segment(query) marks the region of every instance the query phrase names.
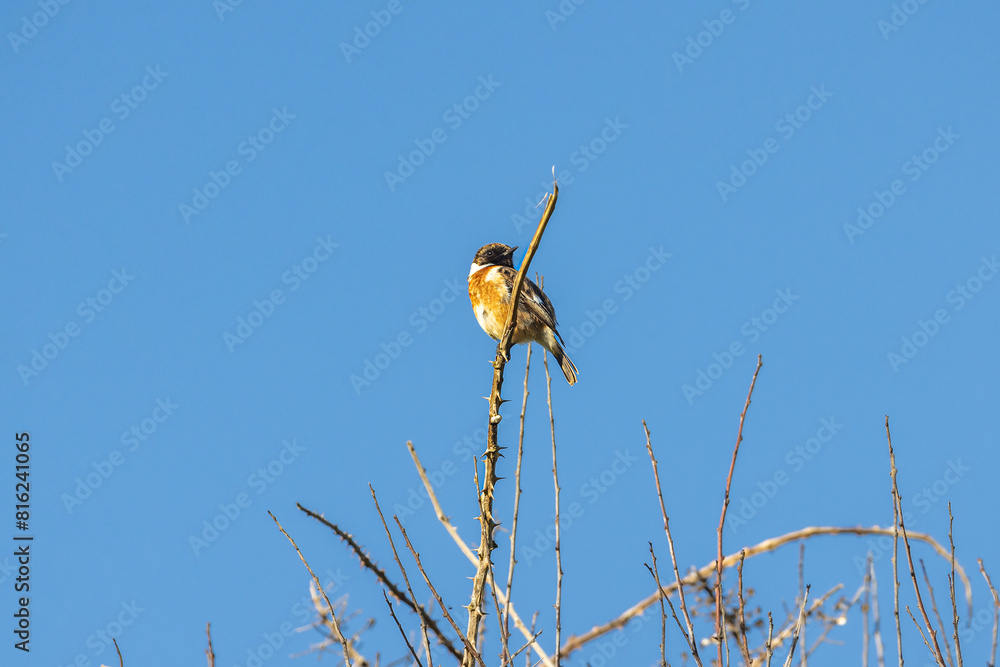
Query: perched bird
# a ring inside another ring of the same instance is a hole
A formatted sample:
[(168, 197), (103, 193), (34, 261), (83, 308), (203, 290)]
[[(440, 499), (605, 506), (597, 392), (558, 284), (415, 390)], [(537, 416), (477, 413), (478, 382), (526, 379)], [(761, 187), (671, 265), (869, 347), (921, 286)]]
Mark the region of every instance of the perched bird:
[[(491, 243), (480, 248), (475, 255), (468, 277), (470, 298), (476, 318), (483, 330), (494, 340), (500, 340), (508, 317), (512, 292), (517, 272), (513, 267), (512, 255), (517, 248), (498, 243)], [(512, 340), (514, 344), (537, 342), (550, 352), (559, 364), (569, 385), (576, 384), (577, 369), (561, 346), (562, 338), (556, 329), (556, 317), (554, 309), (550, 301), (538, 286), (525, 278), (518, 301), (517, 315)]]

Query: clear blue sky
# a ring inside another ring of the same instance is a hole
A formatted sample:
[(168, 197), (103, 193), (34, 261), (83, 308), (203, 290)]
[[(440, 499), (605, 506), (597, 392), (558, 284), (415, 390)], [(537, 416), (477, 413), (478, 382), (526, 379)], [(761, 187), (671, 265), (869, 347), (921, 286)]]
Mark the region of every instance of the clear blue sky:
[[(3, 7), (0, 262), (3, 290), (0, 402), (6, 444), (0, 465), (8, 541), (14, 536), (14, 433), (30, 432), (31, 654), (12, 649), (13, 557), (1, 557), (2, 665), (118, 664), (98, 632), (117, 634), (128, 665), (203, 664), (204, 623), (211, 621), (220, 666), (249, 665), (269, 635), (303, 624), (308, 575), (265, 511), (281, 518), (325, 581), (334, 576), (359, 618), (377, 617), (363, 648), (391, 660), (405, 652), (375, 584), (331, 533), (294, 509), (300, 501), (351, 531), (390, 572), (396, 572), (366, 487), (371, 482), (387, 511), (401, 512), (419, 482), (404, 446), (411, 439), (441, 482), (440, 499), (468, 541), (478, 535), (470, 453), (481, 451), (494, 343), (477, 326), (465, 294), (467, 269), (477, 247), (492, 241), (527, 247), (554, 164), (562, 186), (558, 207), (535, 259), (581, 375), (578, 386), (553, 381), (564, 510), (578, 502), (580, 514), (564, 532), (564, 638), (606, 621), (649, 593), (647, 540), (668, 560), (640, 420), (651, 427), (682, 567), (709, 563), (738, 419), (758, 353), (764, 355), (732, 494), (726, 552), (807, 525), (892, 524), (883, 415), (890, 414), (910, 526), (947, 541), (947, 501), (953, 502), (959, 558), (973, 577), (977, 612), (990, 608), (974, 559), (1000, 577), (996, 513), (989, 499), (998, 466), (998, 169), (998, 6), (989, 2), (762, 3), (755, 0), (635, 7), (596, 1), (435, 6), (409, 0), (357, 3), (97, 3), (18, 0)], [(532, 367), (521, 532), (528, 547), (551, 522), (550, 446), (541, 365)], [(416, 496), (412, 515), (402, 516), (445, 598), (464, 616), (472, 570)], [(853, 594), (866, 540), (844, 537), (809, 543), (805, 578), (818, 593), (840, 582)], [(547, 647), (553, 643), (554, 559), (550, 548), (521, 554), (514, 599), (523, 616), (539, 608)], [(780, 615), (797, 593), (796, 547), (747, 562), (747, 584), (766, 591), (756, 602)], [(860, 618), (856, 611), (814, 660), (815, 665), (854, 664), (860, 656)], [(645, 665), (659, 660), (655, 623), (630, 638), (608, 664)], [(516, 349), (509, 370), (502, 444), (514, 445), (525, 349)], [(289, 665), (316, 635), (287, 636), (265, 665)], [(966, 660), (986, 661), (990, 633), (981, 626), (965, 644)], [(926, 548), (915, 546), (942, 593), (947, 567)], [(891, 609), (889, 561), (879, 558), (883, 611)], [(514, 482), (497, 487), (501, 519), (509, 517)], [(910, 628), (907, 659), (923, 665), (926, 650)], [(201, 546), (206, 521), (228, 526)], [(582, 666), (594, 648), (572, 656)]]

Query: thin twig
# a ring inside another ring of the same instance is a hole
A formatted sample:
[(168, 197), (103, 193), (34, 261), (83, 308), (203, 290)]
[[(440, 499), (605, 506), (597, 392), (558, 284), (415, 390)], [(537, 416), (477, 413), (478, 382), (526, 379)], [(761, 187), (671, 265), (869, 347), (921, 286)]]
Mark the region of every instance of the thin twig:
[(745, 550), (741, 550), (740, 555), (740, 560), (738, 566), (738, 600), (739, 622), (739, 634), (738, 641), (747, 667), (752, 667), (752, 660), (749, 649), (747, 638), (747, 632), (745, 616), (745, 605), (743, 581), (743, 566), (745, 558)]
[[(558, 196), (558, 185), (553, 180), (553, 194), (549, 198), (541, 219), (524, 257), (513, 284), (507, 318), (497, 347), (489, 405), (489, 414), (487, 434), (487, 449), (484, 457), (484, 476), (478, 499), (480, 510), (480, 539), (477, 568), (473, 581), (467, 630), (468, 646), (477, 646), (481, 619), (483, 615), (484, 593), (489, 568), (492, 562), (492, 553), (495, 548), (494, 533), (498, 524), (493, 515), (494, 490), (499, 479), (496, 469), (501, 452), (498, 442), (498, 426), (501, 420), (500, 409), (502, 402), (501, 394), (505, 364), (509, 360), (518, 303), (527, 272), (555, 206)], [(470, 667), (474, 663), (470, 655), (463, 658), (462, 667)]]
[(868, 566), (870, 575), (872, 594), (873, 635), (876, 651), (878, 667), (885, 667), (884, 652), (884, 646), (881, 634), (881, 625), (879, 609), (878, 592), (878, 585), (872, 557), (869, 551), (869, 559)]
[(680, 575), (669, 525), (669, 518), (666, 512), (658, 471), (658, 464), (652, 449), (650, 432), (645, 420), (641, 420), (646, 437), (647, 451), (650, 457), (658, 497), (661, 509), (665, 533), (667, 538), (676, 585), (678, 591), (682, 613), (687, 627), (687, 631), (682, 627), (681, 629), (693, 658), (698, 667), (702, 667), (693, 625), (687, 607), (683, 584)]
[(667, 662), (665, 656), (666, 615), (664, 601), (665, 596), (662, 589), (662, 585), (659, 578), (657, 564), (655, 554), (652, 543), (648, 542), (653, 566), (646, 565), (656, 584), (660, 599), (661, 613), (661, 640), (660, 644), (661, 654), (661, 667), (667, 667)]
[[(536, 633), (535, 628), (539, 613), (538, 611), (535, 611), (532, 617), (530, 629), (533, 637), (536, 638), (541, 632)], [(532, 667), (530, 652), (525, 654), (526, 660), (526, 667)], [(549, 665), (551, 664), (546, 657), (542, 661)], [(531, 642), (533, 646), (538, 645), (533, 638)]]
[[(890, 446), (890, 475), (892, 483), (893, 514), (894, 518), (893, 531), (893, 553), (892, 558), (894, 589), (894, 614), (896, 629), (899, 667), (904, 667), (904, 660), (902, 648), (901, 623), (899, 605), (899, 590), (900, 584), (898, 574), (898, 554), (899, 526), (901, 519), (901, 505), (896, 484), (896, 470), (894, 457)], [(889, 421), (887, 415), (885, 421), (887, 436), (889, 431)]]
[[(815, 526), (800, 529), (783, 535), (765, 540), (753, 546), (745, 548), (747, 558), (773, 551), (787, 544), (820, 536), (849, 535), (865, 536), (870, 535), (882, 535), (892, 537), (894, 528), (870, 527), (845, 527)], [(593, 628), (582, 635), (569, 637), (563, 645), (562, 654), (564, 658), (594, 639), (625, 626), (632, 619), (657, 602), (659, 594), (655, 592), (646, 598), (641, 600), (612, 620)], [(692, 585), (710, 579), (717, 569), (716, 561), (714, 560), (699, 569), (686, 575), (682, 580), (683, 585)], [(946, 560), (950, 560), (948, 553), (933, 537), (925, 533), (909, 532), (908, 536), (912, 539), (925, 542)], [(971, 601), (971, 584), (961, 565), (956, 560), (956, 571), (965, 586), (966, 596)], [(723, 569), (735, 567), (739, 559), (739, 552), (726, 556), (723, 560)], [(672, 583), (663, 587), (668, 596), (677, 590), (677, 584)]]
[[(798, 570), (800, 597), (804, 595), (804, 565), (805, 541), (800, 543), (798, 566)], [(801, 629), (801, 641), (806, 645), (806, 634), (808, 627), (806, 623)], [(802, 656), (801, 661), (802, 667), (806, 667), (806, 663), (808, 651), (804, 650), (801, 653)]]
[(996, 667), (996, 654), (998, 634), (998, 626), (1000, 626), (1000, 597), (997, 592), (992, 583), (989, 576), (985, 570), (981, 557), (978, 561), (981, 572), (988, 585), (992, 595), (994, 603), (994, 624), (992, 636), (992, 645), (989, 663), (989, 667)]
[(319, 514), (297, 503), (296, 507), (332, 530), (349, 545), (364, 567), (373, 573), (377, 579), (389, 592), (397, 600), (407, 606), (427, 623), (428, 627), (435, 635), (448, 652), (458, 660), (462, 659), (462, 652), (457, 649), (450, 639), (441, 629), (435, 620), (426, 613), (421, 606), (407, 596), (366, 553), (361, 545), (356, 542), (351, 535)]
[(807, 585), (802, 599), (798, 617), (792, 639), (789, 653), (783, 667), (789, 667), (791, 666), (794, 653), (799, 637), (802, 625), (804, 624), (806, 603), (810, 587)]
[(498, 591), (495, 579), (495, 569), (491, 563), (488, 574), (491, 593), (494, 603), (501, 641), (501, 656), (502, 660), (501, 667), (503, 667), (511, 663), (512, 657), (509, 652), (508, 641), (509, 637), (504, 627), (503, 618), (503, 613), (499, 602)]
[(951, 648), (948, 640), (943, 622), (936, 604), (936, 599), (933, 588), (929, 579), (923, 559), (918, 559), (922, 569), (923, 578), (928, 589), (929, 596), (932, 604), (932, 610), (938, 625), (945, 648), (945, 654), (949, 667), (954, 667), (951, 654)]
[[(507, 601), (505, 605), (503, 623), (503, 632), (505, 637), (509, 637), (509, 626), (511, 593), (516, 560), (516, 540), (519, 512), (519, 504), (522, 491), (521, 484), (521, 466), (523, 455), (523, 444), (524, 440), (526, 407), (529, 393), (528, 384), (532, 347), (530, 341), (527, 346), (522, 405), (519, 423), (518, 451), (515, 472), (515, 492), (510, 539), (510, 554), (505, 596)], [(530, 645), (530, 641), (525, 645)]]
[[(538, 631), (532, 635), (528, 642), (527, 642), (520, 648), (511, 656), (511, 661), (515, 658), (522, 652), (526, 649), (530, 647), (532, 644), (543, 631)], [(530, 662), (530, 654), (529, 656), (529, 664)]]
[[(555, 634), (556, 651), (555, 656), (556, 667), (561, 667), (561, 601), (563, 573), (561, 555), (560, 498), (560, 489), (558, 477), (557, 456), (551, 388), (551, 377), (547, 361), (547, 352), (543, 351), (543, 363), (546, 379), (548, 409), (550, 420), (550, 428), (552, 444), (552, 470), (554, 485), (555, 511), (555, 543), (554, 547), (556, 560), (556, 585), (555, 618), (556, 625)], [(543, 286), (543, 281), (539, 278), (539, 288)]]
[(391, 616), (395, 622), (400, 633), (403, 638), (406, 645), (414, 659), (418, 667), (422, 667), (422, 664), (418, 655), (409, 640), (399, 620), (395, 615), (392, 604), (385, 590), (383, 588), (383, 595), (388, 607)]
[[(373, 486), (369, 483), (369, 488), (378, 514), (390, 544), (393, 556), (402, 574), (410, 598), (415, 606), (420, 607), (415, 594), (410, 583), (404, 567), (398, 555), (395, 545), (376, 496)], [(426, 613), (418, 613), (418, 617), (420, 621), (425, 654), (429, 665), (433, 665), (427, 626), (425, 619)], [(392, 611), (392, 607), (390, 603), (390, 612)]]
[(113, 638), (113, 642), (117, 652), (119, 658), (120, 666), (121, 667), (123, 667), (123, 660), (122, 655), (118, 646), (117, 643), (116, 639)]
[(768, 621), (769, 629), (767, 642), (765, 643), (766, 655), (766, 667), (770, 667), (773, 654), (773, 631), (774, 627), (772, 614), (769, 610), (768, 615)]
[(906, 605), (906, 610), (912, 621), (914, 625), (918, 631), (925, 645), (933, 655), (933, 652), (925, 634), (923, 629), (917, 621), (910, 609), (909, 605)]
[(955, 572), (954, 568), (955, 556), (955, 548), (953, 536), (953, 524), (954, 518), (952, 513), (951, 502), (948, 502), (949, 520), (949, 541), (951, 553), (951, 569), (949, 577), (949, 593), (953, 614), (953, 637), (955, 648), (955, 655), (957, 663), (957, 667), (963, 667), (963, 659), (961, 649), (959, 634), (959, 615), (957, 609), (957, 601), (955, 593)]
[(462, 633), (460, 629), (451, 616), (446, 605), (431, 582), (425, 570), (422, 565), (419, 554), (410, 541), (407, 534), (398, 517), (394, 515), (394, 519), (415, 562), (427, 585), (435, 599), (442, 613), (462, 639), (465, 644), (467, 654), (471, 654), (479, 663), (485, 667), (482, 657), (472, 644)]
[[(417, 468), (436, 513), (439, 521), (468, 560), (474, 565), (478, 564), (478, 557), (459, 535), (457, 529), (450, 521), (449, 517), (445, 515), (434, 490), (414, 448), (412, 443), (408, 443), (411, 455)], [(506, 597), (500, 597), (500, 603), (509, 606), (510, 616), (514, 621), (516, 627), (530, 643), (533, 650), (547, 667), (552, 667), (553, 663), (544, 649), (536, 642), (531, 642), (531, 638), (534, 634), (520, 617), (512, 603)], [(455, 656), (461, 661), (461, 652)]]
[(899, 517), (899, 528), (902, 533), (910, 574), (917, 600), (918, 607), (921, 612), (926, 629), (933, 645), (932, 652), (937, 662), (940, 667), (947, 667), (940, 650), (935, 631), (930, 621), (923, 603), (915, 571), (904, 519), (901, 503), (901, 497), (898, 490), (897, 477), (897, 472), (889, 427), (888, 417), (886, 417), (886, 431), (889, 448), (891, 464), (893, 489)]
[(352, 663), (350, 659), (348, 643), (341, 630), (333, 607), (324, 589), (322, 584), (309, 565), (295, 542), (269, 510), (268, 513), (285, 536), (289, 540), (319, 589), (330, 611), (331, 619), (333, 625), (342, 646), (344, 659), (346, 667), (351, 667)]
[(206, 654), (208, 667), (215, 667), (215, 656), (211, 636), (210, 623), (206, 623), (206, 633), (208, 642), (208, 646), (206, 650)]
[(862, 604), (862, 614), (863, 618), (862, 629), (863, 638), (862, 651), (862, 667), (868, 667), (869, 663), (869, 650), (870, 642), (869, 638), (870, 634), (869, 630), (872, 598), (871, 591), (871, 569), (873, 561), (873, 556), (870, 551), (867, 557), (865, 573), (863, 580), (864, 592), (864, 598)]
[(750, 403), (757, 376), (762, 365), (762, 357), (759, 353), (756, 367), (740, 419), (737, 437), (733, 452), (731, 464), (726, 481), (724, 501), (721, 512), (719, 525), (717, 531), (717, 566), (715, 587), (716, 591), (715, 598), (716, 607), (715, 614), (715, 633), (718, 643), (717, 648), (719, 665), (723, 665), (723, 642), (727, 640), (723, 633), (722, 622), (723, 613), (722, 586), (723, 532), (725, 519), (729, 503), (730, 490), (739, 448), (742, 441), (742, 432), (745, 419)]

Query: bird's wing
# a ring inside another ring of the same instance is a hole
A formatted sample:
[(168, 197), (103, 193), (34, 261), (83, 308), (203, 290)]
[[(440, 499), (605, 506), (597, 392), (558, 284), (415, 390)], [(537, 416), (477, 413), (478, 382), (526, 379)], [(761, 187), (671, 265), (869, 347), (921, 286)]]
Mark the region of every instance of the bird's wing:
[[(553, 330), (556, 328), (556, 317), (553, 305), (547, 297), (535, 283), (526, 278), (522, 287), (519, 308), (524, 307), (527, 312)], [(517, 273), (512, 267), (497, 267), (509, 280), (508, 287), (512, 290)]]

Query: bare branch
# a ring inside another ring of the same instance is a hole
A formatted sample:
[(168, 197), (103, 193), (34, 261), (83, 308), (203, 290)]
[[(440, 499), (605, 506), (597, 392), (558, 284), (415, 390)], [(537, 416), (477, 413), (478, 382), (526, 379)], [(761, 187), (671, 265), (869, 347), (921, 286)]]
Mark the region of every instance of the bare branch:
[(395, 521), (404, 538), (404, 540), (426, 584), (430, 590), (443, 614), (458, 634), (465, 644), (466, 651), (466, 655), (472, 655), (484, 667), (486, 666), (481, 656), (472, 643), (462, 634), (460, 629), (451, 616), (446, 605), (431, 582), (425, 570), (422, 565), (419, 554), (415, 549), (410, 541), (406, 532), (397, 516), (393, 516)]
[[(408, 443), (410, 452), (440, 522), (467, 559), (474, 565), (478, 564), (477, 556), (458, 534), (457, 530), (444, 513), (441, 507), (435, 492), (412, 444)], [(547, 667), (552, 667), (551, 659), (542, 647), (531, 639), (535, 633), (523, 622), (512, 603), (500, 594), (500, 604), (506, 605), (509, 609), (509, 615), (514, 620), (515, 626), (529, 642), (533, 650)], [(456, 657), (461, 661), (461, 653), (457, 653)]]
[[(524, 440), (526, 407), (529, 394), (528, 383), (532, 350), (532, 345), (529, 341), (527, 348), (522, 405), (519, 422), (518, 451), (515, 472), (515, 492), (510, 539), (510, 554), (505, 596), (507, 601), (505, 605), (503, 623), (503, 635), (509, 639), (509, 625), (512, 584), (516, 562), (516, 541), (519, 513), (519, 504), (522, 491), (521, 484), (521, 467), (523, 455), (523, 444)], [(532, 644), (530, 640), (525, 646)]]
[[(409, 596), (412, 601), (414, 606), (420, 607), (407, 575), (405, 569), (400, 560), (389, 529), (385, 520), (372, 485), (368, 484), (378, 514), (390, 544), (393, 556), (402, 574)], [(424, 647), (429, 666), (433, 665), (427, 627), (427, 623), (425, 619), (427, 613), (418, 613), (420, 622)], [(392, 605), (389, 603), (390, 613), (392, 614)], [(402, 628), (400, 625), (400, 630), (402, 633)]]
[(332, 530), (349, 545), (364, 567), (373, 573), (381, 584), (392, 594), (395, 599), (409, 607), (413, 612), (421, 616), (446, 650), (458, 660), (462, 660), (462, 652), (457, 649), (449, 638), (440, 628), (435, 620), (425, 613), (422, 607), (408, 597), (386, 574), (366, 553), (361, 545), (356, 542), (351, 535), (322, 516), (296, 502), (296, 507)]
[(208, 641), (208, 646), (205, 652), (206, 654), (208, 667), (215, 667), (215, 656), (211, 636), (210, 623), (206, 623), (206, 633)]
[(788, 656), (784, 664), (784, 667), (789, 667), (791, 666), (794, 653), (804, 621), (806, 603), (810, 587), (807, 585), (802, 599), (797, 622), (796, 623)]
[(902, 532), (905, 549), (911, 578), (916, 595), (918, 607), (921, 612), (927, 631), (933, 645), (932, 652), (939, 667), (947, 667), (938, 644), (935, 631), (930, 621), (923, 603), (914, 567), (901, 504), (901, 497), (898, 490), (897, 477), (897, 470), (889, 430), (888, 416), (886, 419), (886, 430), (890, 456), (893, 490), (898, 516), (899, 528)]
[[(883, 535), (892, 537), (894, 532), (893, 528), (869, 527), (843, 527), (816, 526), (799, 529), (778, 537), (770, 538), (750, 547), (745, 548), (747, 558), (770, 552), (790, 543), (821, 536), (848, 535)], [(569, 637), (563, 645), (562, 654), (564, 658), (591, 641), (608, 633), (623, 627), (633, 618), (658, 601), (659, 593), (655, 592), (625, 611), (616, 618), (581, 635)], [(684, 585), (691, 585), (708, 579), (718, 570), (715, 560), (684, 577), (681, 581)], [(948, 553), (933, 537), (925, 533), (912, 531), (908, 533), (909, 538), (925, 542), (944, 558), (950, 560)], [(966, 587), (966, 595), (971, 601), (971, 584), (961, 565), (956, 562), (956, 571)], [(723, 560), (723, 569), (734, 567), (739, 559), (739, 552), (726, 556)], [(664, 592), (670, 595), (677, 589), (677, 583), (664, 586)]]
[(991, 667), (996, 667), (996, 655), (998, 632), (998, 626), (1000, 626), (1000, 598), (989, 577), (985, 570), (982, 559), (978, 559), (980, 570), (987, 583), (992, 595), (994, 603), (994, 626), (993, 628), (991, 656), (988, 665)]
[(322, 584), (309, 565), (295, 542), (269, 510), (268, 513), (285, 536), (289, 540), (319, 589), (331, 612), (331, 620), (342, 645), (344, 661), (347, 667), (351, 667), (352, 663), (350, 659), (348, 643), (341, 630), (333, 607), (328, 598)]
[(658, 464), (652, 449), (650, 431), (644, 419), (642, 422), (646, 438), (647, 449), (652, 465), (657, 493), (660, 504), (664, 527), (664, 531), (666, 535), (681, 606), (687, 629), (681, 628), (683, 634), (694, 659), (698, 667), (703, 667), (698, 650), (698, 643), (694, 633), (693, 625), (687, 607), (683, 584), (680, 575), (669, 525), (669, 518), (666, 512), (658, 472)]
[(395, 622), (400, 633), (403, 638), (406, 645), (414, 659), (418, 667), (423, 667), (420, 659), (409, 640), (399, 620), (395, 615), (392, 604), (389, 599), (387, 594), (383, 588), (383, 595), (388, 607), (391, 616)]
[[(555, 511), (555, 542), (554, 547), (556, 559), (556, 586), (555, 617), (556, 626), (555, 633), (555, 640), (556, 646), (555, 661), (556, 667), (560, 667), (561, 661), (561, 612), (562, 582), (563, 576), (561, 552), (560, 501), (560, 489), (558, 477), (557, 456), (551, 388), (551, 377), (547, 361), (547, 352), (543, 351), (543, 364), (546, 378), (548, 411), (549, 411), (552, 448), (552, 470), (554, 485)], [(539, 278), (539, 288), (544, 284)]]
[(726, 481), (724, 500), (717, 531), (716, 590), (715, 633), (717, 642), (718, 660), (719, 665), (723, 665), (723, 643), (727, 640), (722, 628), (723, 614), (722, 585), (723, 534), (724, 524), (729, 502), (730, 490), (737, 457), (742, 438), (743, 427), (757, 377), (762, 365), (762, 357), (759, 353), (756, 367), (743, 410), (740, 416), (737, 438), (733, 451), (732, 461)]

